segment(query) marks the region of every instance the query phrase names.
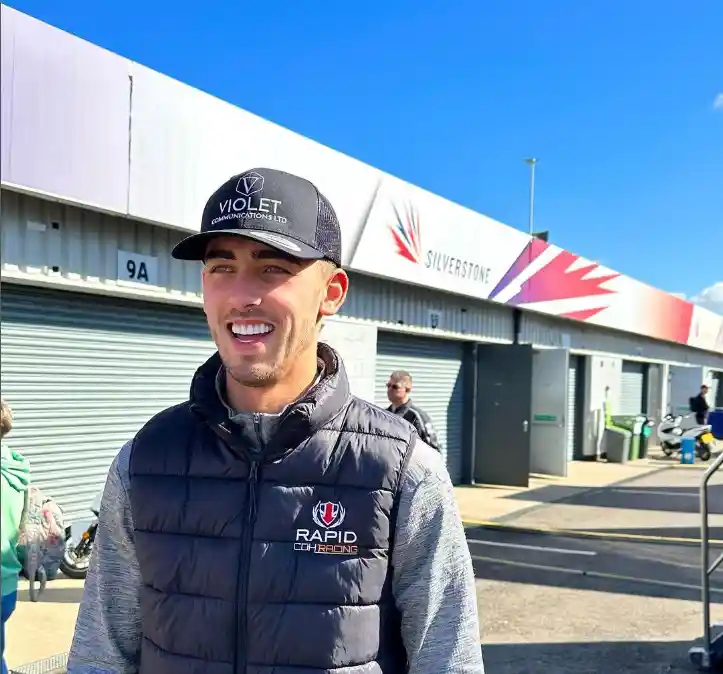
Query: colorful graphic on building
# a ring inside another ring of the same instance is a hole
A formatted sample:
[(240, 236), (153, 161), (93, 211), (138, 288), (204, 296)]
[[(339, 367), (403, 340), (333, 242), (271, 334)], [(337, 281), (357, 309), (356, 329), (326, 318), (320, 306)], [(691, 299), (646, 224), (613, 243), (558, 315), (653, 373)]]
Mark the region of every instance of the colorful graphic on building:
[(410, 203), (405, 203), (401, 206), (392, 202), (391, 207), (395, 217), (388, 225), (396, 248), (396, 253), (410, 262), (421, 264), (429, 270), (461, 279), (486, 284), (490, 283), (491, 268), (480, 261), (451, 253), (443, 246), (423, 248), (422, 243), (422, 234), (419, 213), (416, 207)]
[(439, 290), (474, 297), (545, 314), (711, 350), (723, 351), (723, 318), (680, 298), (649, 286), (552, 244), (530, 236), (417, 188), (411, 188), (396, 179), (384, 179), (376, 195), (350, 266), (361, 271)]
[[(585, 298), (615, 294), (615, 290), (605, 286), (606, 282), (618, 278), (619, 274), (613, 272), (600, 275), (590, 275), (601, 269), (598, 263), (585, 261), (581, 257), (560, 249), (555, 256), (534, 272), (522, 283), (519, 291), (504, 303), (516, 306), (559, 300)], [(532, 239), (518, 257), (503, 278), (491, 293), (488, 299), (494, 299), (526, 270), (546, 251), (551, 250), (550, 244), (538, 239)], [(563, 311), (556, 314), (563, 317), (586, 320), (598, 314), (610, 305), (603, 298), (601, 306), (581, 310)]]
[(400, 211), (395, 205), (392, 206), (396, 218), (389, 226), (389, 228), (396, 246), (396, 250), (397, 254), (413, 263), (420, 263), (422, 255), (420, 225), (418, 212), (410, 205), (408, 205)]

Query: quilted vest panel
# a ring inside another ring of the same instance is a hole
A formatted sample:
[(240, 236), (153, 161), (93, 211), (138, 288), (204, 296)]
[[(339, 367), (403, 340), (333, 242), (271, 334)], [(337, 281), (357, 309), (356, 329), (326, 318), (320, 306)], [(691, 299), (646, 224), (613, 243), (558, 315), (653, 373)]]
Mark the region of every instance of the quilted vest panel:
[(282, 456), (255, 463), (249, 459), (231, 428), (228, 443), (212, 421), (183, 404), (157, 415), (136, 435), (131, 460), (131, 501), (137, 551), (143, 583), (141, 597), (143, 632), (141, 674), (319, 674), (344, 668), (344, 674), (401, 674), (406, 671), (406, 656), (401, 642), (400, 619), (392, 598), (390, 557), (398, 485), (413, 442), (413, 429), (399, 418), (350, 396), (341, 366), (332, 376), (337, 379), (320, 402), (325, 408), (324, 423), (294, 440), (286, 433)]

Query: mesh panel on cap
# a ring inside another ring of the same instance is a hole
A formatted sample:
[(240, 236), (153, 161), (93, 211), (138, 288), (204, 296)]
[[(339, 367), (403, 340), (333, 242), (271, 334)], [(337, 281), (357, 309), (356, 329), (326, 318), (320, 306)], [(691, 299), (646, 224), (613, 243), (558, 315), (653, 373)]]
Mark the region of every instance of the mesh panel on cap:
[(318, 197), (318, 213), (316, 235), (316, 243), (319, 250), (330, 260), (339, 266), (341, 265), (341, 238), (340, 227), (337, 216), (330, 202), (317, 189)]

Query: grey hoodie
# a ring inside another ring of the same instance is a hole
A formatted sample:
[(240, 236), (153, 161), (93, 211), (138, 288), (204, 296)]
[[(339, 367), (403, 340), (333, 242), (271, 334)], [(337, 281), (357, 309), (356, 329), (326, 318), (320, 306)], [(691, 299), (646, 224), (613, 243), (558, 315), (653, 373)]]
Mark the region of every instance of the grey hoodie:
[[(409, 674), (484, 674), (476, 599), (476, 587), (470, 555), (449, 475), (440, 453), (420, 441), (413, 453), (402, 485), (393, 561), (393, 594), (402, 615), (402, 636), (409, 660)], [(111, 466), (101, 505), (99, 525), (69, 659), (67, 674), (137, 674), (141, 640), (141, 618), (139, 602), (140, 575), (133, 537), (133, 525), (128, 493), (130, 488), (129, 469), (131, 442), (123, 447)], [(239, 415), (228, 409), (231, 420)], [(267, 417), (264, 423), (272, 425), (274, 419)]]

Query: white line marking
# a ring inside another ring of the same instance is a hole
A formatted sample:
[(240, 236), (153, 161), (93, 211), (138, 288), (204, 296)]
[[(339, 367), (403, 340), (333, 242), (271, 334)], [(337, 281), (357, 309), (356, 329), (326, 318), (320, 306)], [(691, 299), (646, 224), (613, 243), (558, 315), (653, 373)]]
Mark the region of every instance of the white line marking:
[(573, 555), (588, 556), (595, 556), (599, 553), (592, 551), (585, 551), (565, 549), (549, 547), (518, 544), (472, 539), (468, 539), (468, 542), (480, 545), (486, 545), (500, 547), (521, 549)]
[[(476, 556), (472, 555), (473, 560), (489, 562), (495, 564), (502, 564), (510, 566), (548, 571), (606, 579), (655, 585), (679, 589), (692, 590), (700, 592), (700, 587), (697, 585), (629, 576), (603, 572), (583, 570), (522, 562), (503, 560), (490, 557)], [(723, 594), (723, 588), (715, 587), (710, 588), (711, 593)]]
[(657, 490), (640, 490), (620, 488), (612, 488), (608, 491), (632, 494), (669, 496), (676, 497), (682, 497), (699, 498), (699, 494), (695, 493), (686, 493)]

